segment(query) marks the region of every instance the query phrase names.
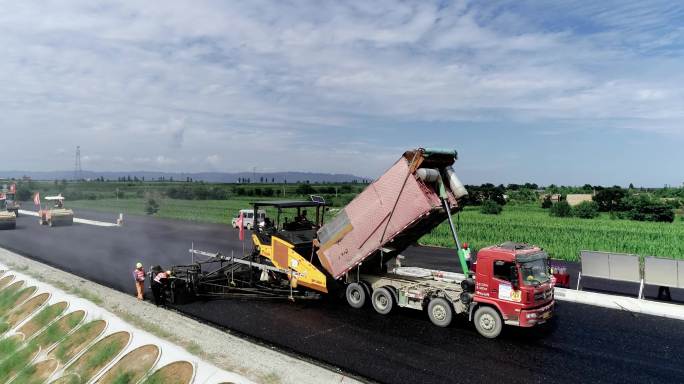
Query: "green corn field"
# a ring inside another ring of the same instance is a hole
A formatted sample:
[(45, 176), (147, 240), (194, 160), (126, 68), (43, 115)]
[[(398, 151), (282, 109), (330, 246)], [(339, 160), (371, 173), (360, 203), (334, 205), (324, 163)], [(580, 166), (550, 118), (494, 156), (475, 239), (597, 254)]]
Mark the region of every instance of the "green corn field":
[[(684, 221), (679, 217), (672, 223), (641, 222), (611, 219), (607, 213), (595, 219), (563, 218), (550, 217), (547, 210), (541, 209), (537, 204), (505, 205), (500, 215), (487, 215), (480, 213), (479, 207), (468, 207), (453, 218), (458, 227), (461, 240), (470, 243), (472, 250), (507, 241), (526, 242), (542, 246), (554, 259), (578, 260), (579, 250), (608, 251), (684, 259)], [(229, 224), (240, 208), (249, 208), (254, 198), (245, 197), (240, 199), (199, 201), (193, 200), (159, 199), (159, 217)], [(145, 199), (103, 199), (71, 201), (68, 205), (75, 209), (89, 209), (144, 215)], [(454, 247), (453, 240), (447, 223), (443, 223), (432, 232), (421, 239), (420, 244), (447, 247)], [(274, 216), (275, 212), (267, 209), (269, 215)]]
[[(532, 205), (506, 206), (500, 215), (486, 215), (481, 213), (477, 207), (468, 207), (453, 218), (459, 229), (459, 240), (468, 242), (471, 248), (476, 250), (489, 245), (501, 243), (505, 241), (528, 242), (544, 248), (553, 259), (578, 260), (579, 250), (609, 251), (642, 255), (684, 259), (684, 221), (678, 218), (674, 223), (641, 222), (611, 219), (606, 213), (595, 219), (561, 218), (550, 217), (547, 211)], [(420, 244), (450, 247), (455, 246), (447, 223), (443, 223), (432, 232), (421, 239)]]

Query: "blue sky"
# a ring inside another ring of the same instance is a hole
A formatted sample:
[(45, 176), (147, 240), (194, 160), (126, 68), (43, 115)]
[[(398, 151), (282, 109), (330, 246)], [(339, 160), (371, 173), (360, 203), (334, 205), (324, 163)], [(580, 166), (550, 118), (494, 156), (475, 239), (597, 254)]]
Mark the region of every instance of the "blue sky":
[(684, 60), (684, 6), (678, 2), (628, 1), (573, 2), (521, 1), (478, 2), (458, 1), (252, 1), (142, 2), (127, 1), (3, 2), (0, 18), (0, 122), (5, 131), (2, 169), (48, 170), (73, 168), (75, 145), (81, 145), (83, 168), (94, 170), (245, 171), (297, 170), (350, 173), (375, 178), (406, 149), (419, 146), (455, 147), (461, 155), (457, 168), (466, 183), (531, 181), (543, 184), (629, 184), (655, 186), (684, 183)]

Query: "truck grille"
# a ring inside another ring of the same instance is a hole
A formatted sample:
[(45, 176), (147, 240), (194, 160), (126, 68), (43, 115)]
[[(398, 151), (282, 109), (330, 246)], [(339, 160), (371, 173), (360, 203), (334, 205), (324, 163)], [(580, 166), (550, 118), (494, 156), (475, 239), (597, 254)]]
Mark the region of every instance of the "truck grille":
[(534, 300), (535, 301), (543, 301), (548, 299), (551, 298), (552, 294), (552, 290), (550, 289), (548, 289), (543, 291), (535, 293)]

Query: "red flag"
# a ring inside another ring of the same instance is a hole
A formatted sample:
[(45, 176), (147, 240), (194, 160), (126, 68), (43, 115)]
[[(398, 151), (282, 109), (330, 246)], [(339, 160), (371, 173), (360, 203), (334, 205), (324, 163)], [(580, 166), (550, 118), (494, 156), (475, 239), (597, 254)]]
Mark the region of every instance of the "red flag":
[(33, 199), (34, 203), (36, 206), (40, 206), (40, 197), (39, 192), (36, 192)]
[(244, 239), (244, 224), (243, 226), (244, 221), (244, 217), (243, 212), (240, 212), (239, 218), (238, 219), (236, 223), (239, 229), (239, 240), (243, 241)]

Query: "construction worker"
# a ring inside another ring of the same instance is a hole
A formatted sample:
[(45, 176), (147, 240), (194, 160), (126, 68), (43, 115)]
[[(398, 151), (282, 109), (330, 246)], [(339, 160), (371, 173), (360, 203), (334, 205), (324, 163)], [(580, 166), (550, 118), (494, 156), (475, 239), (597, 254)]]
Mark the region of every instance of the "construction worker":
[(171, 275), (171, 271), (161, 271), (161, 268), (158, 269), (160, 270), (154, 277), (152, 283), (152, 288), (155, 304), (158, 306), (166, 306), (166, 299), (164, 289), (165, 284), (167, 283), (168, 279)]
[(138, 300), (144, 300), (144, 293), (145, 271), (142, 263), (138, 262), (135, 269), (134, 268), (133, 275), (134, 279), (136, 288), (136, 296)]
[(464, 259), (469, 269), (471, 268), (471, 251), (467, 242), (463, 242), (465, 243), (462, 243), (462, 248), (458, 250), (458, 255)]

